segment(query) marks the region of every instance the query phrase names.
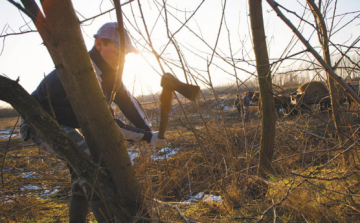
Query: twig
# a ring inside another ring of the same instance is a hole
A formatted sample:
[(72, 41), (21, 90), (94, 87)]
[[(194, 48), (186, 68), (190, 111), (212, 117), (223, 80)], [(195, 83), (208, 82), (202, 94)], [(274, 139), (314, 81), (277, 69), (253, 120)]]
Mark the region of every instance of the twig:
[(277, 206), (281, 204), (282, 202), (286, 200), (288, 196), (292, 189), (292, 187), (295, 181), (295, 175), (293, 175), (293, 179), (291, 184), (285, 195), (282, 200), (277, 203), (272, 205), (264, 211), (260, 218), (261, 219), (259, 219), (255, 222), (258, 223), (262, 221), (266, 213), (273, 208), (275, 208), (275, 206)]
[[(325, 150), (321, 150), (311, 151), (303, 153), (299, 153), (287, 156), (287, 157), (282, 158), (272, 161), (272, 163), (274, 163), (287, 159), (297, 156), (303, 155), (306, 154), (316, 153), (325, 152), (341, 150), (345, 149), (342, 147), (340, 148), (334, 148)], [(255, 165), (250, 167), (249, 167), (245, 169), (240, 170), (239, 172), (244, 172), (250, 170), (248, 169), (252, 169), (257, 168), (257, 165)], [(348, 148), (344, 151), (348, 151), (346, 150), (350, 148)]]
[(347, 196), (358, 197), (360, 197), (360, 195), (358, 194), (347, 194), (333, 190), (320, 186), (310, 182), (309, 180), (306, 180), (304, 181), (314, 186), (322, 189), (325, 190), (335, 193)]
[(176, 210), (182, 219), (187, 223), (192, 223), (192, 221), (191, 221), (184, 216), (181, 211), (178, 207), (170, 203), (164, 202), (157, 199), (152, 199), (156, 202), (162, 205), (171, 207)]
[(222, 15), (221, 19), (218, 33), (214, 48), (213, 49), (212, 55), (211, 56), (210, 61), (209, 61), (207, 66), (209, 67), (211, 64), (216, 50), (218, 43), (221, 31), (224, 18), (225, 14), (226, 3), (227, 1), (225, 0), (224, 3), (224, 5), (222, 11)]
[[(171, 35), (172, 36), (168, 38), (171, 39), (169, 40), (160, 54), (160, 56), (163, 54), (170, 42), (173, 37), (182, 29), (185, 25), (196, 13), (200, 7), (201, 7), (205, 0), (203, 0), (198, 6), (191, 16), (184, 22), (180, 28)], [(164, 8), (166, 11), (166, 9), (165, 6), (166, 7), (164, 3)]]
[(15, 35), (19, 35), (29, 33), (34, 33), (39, 31), (35, 30), (28, 30), (30, 31), (25, 31), (17, 33), (10, 33), (2, 35), (0, 35), (0, 38), (3, 38), (9, 36)]
[(144, 16), (141, 5), (140, 0), (138, 0), (138, 4), (141, 16), (144, 26), (148, 39), (150, 48), (151, 48), (152, 52), (155, 56), (157, 60), (161, 70), (164, 75), (165, 71), (160, 61), (160, 56), (155, 50), (152, 43), (150, 35), (148, 31), (148, 29), (145, 21)]
[[(90, 20), (92, 20), (96, 18), (111, 12), (111, 11), (115, 10), (115, 8), (111, 8), (113, 9), (110, 9), (104, 12), (89, 18), (83, 19), (85, 20), (80, 21), (80, 24)], [(121, 4), (121, 6), (123, 6), (130, 3), (134, 1), (135, 0), (130, 0), (126, 2)]]
[(17, 120), (11, 131), (10, 136), (8, 140), (6, 145), (5, 152), (3, 155), (3, 159), (2, 161), (0, 173), (2, 186), (3, 188), (5, 187), (4, 182), (5, 184), (3, 173), (3, 169), (5, 162), (7, 153), (9, 150), (9, 146), (12, 139), (12, 136), (17, 125), (20, 118), (20, 116), (18, 116)]
[[(233, 67), (234, 67), (233, 64), (228, 61), (224, 58), (214, 49), (202, 38), (190, 28), (183, 22), (180, 20), (174, 15), (170, 12), (168, 11), (167, 13), (169, 14), (176, 20), (181, 24), (184, 24), (185, 27), (201, 41), (221, 59), (228, 64)], [(235, 68), (240, 70), (251, 75), (255, 75), (254, 74), (245, 69), (235, 66)]]
[[(5, 149), (5, 153), (3, 154), (3, 158), (0, 171), (1, 180), (1, 184), (3, 189), (2, 190), (5, 188), (4, 174), (3, 169), (5, 162), (7, 154), (7, 153), (9, 150), (9, 145), (11, 141), (12, 137), (13, 134), (16, 126), (20, 118), (20, 116), (18, 116), (17, 120), (12, 130)], [(9, 222), (7, 214), (5, 214), (5, 217), (8, 222)], [(3, 198), (2, 196), (2, 201), (5, 202), (4, 196)]]
[(15, 6), (17, 8), (24, 13), (30, 18), (34, 21), (38, 20), (37, 19), (35, 15), (34, 15), (30, 12), (24, 8), (18, 3), (12, 0), (8, 0), (8, 2), (9, 2)]
[(125, 33), (123, 21), (123, 14), (120, 2), (119, 0), (113, 0), (115, 7), (117, 19), (119, 38), (120, 43), (119, 50), (119, 59), (117, 72), (115, 78), (115, 82), (109, 98), (108, 99), (108, 104), (110, 107), (112, 103), (118, 90), (121, 88), (122, 84), (122, 78), (125, 62), (126, 48), (125, 37)]
[(322, 66), (327, 73), (343, 88), (344, 88), (354, 101), (359, 105), (360, 105), (360, 99), (358, 95), (347, 85), (345, 81), (340, 78), (332, 69), (322, 58), (309, 43), (296, 28), (282, 13), (278, 8), (279, 4), (272, 0), (267, 0), (268, 4), (272, 7), (279, 17), (283, 20), (285, 24), (289, 26), (289, 27), (297, 36), (300, 40), (307, 48)]
[(322, 180), (327, 181), (340, 180), (345, 179), (349, 177), (354, 174), (357, 174), (357, 172), (353, 172), (352, 174), (347, 175), (343, 177), (326, 178), (316, 177), (305, 176), (297, 173), (291, 173), (295, 175), (295, 176), (299, 176), (303, 178), (310, 179)]
[[(277, 219), (276, 211), (276, 207), (275, 206), (273, 207), (274, 217), (273, 222), (276, 223), (276, 217)], [(273, 205), (275, 205), (274, 202), (273, 198), (272, 201)]]

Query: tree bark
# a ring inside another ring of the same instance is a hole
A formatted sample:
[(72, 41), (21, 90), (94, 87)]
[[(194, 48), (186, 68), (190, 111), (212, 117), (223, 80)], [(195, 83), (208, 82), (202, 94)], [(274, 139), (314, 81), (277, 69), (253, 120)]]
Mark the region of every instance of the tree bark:
[[(340, 88), (332, 78), (328, 71), (327, 73), (326, 71), (329, 88), (331, 103), (332, 115), (336, 132), (341, 145), (346, 139), (346, 133), (345, 135), (347, 129), (344, 124), (342, 120), (340, 108), (340, 99), (341, 101), (343, 96), (342, 93), (339, 97), (339, 92)], [(319, 40), (322, 46), (323, 52), (323, 56), (326, 63), (331, 67), (331, 62), (329, 46), (329, 42), (326, 25), (320, 9), (318, 8), (313, 0), (306, 0), (314, 16), (317, 26), (318, 30), (317, 31), (319, 36)], [(351, 150), (343, 154), (343, 165), (346, 167), (352, 163), (350, 158)]]
[[(0, 99), (9, 103), (15, 109), (19, 112), (19, 114), (31, 124), (42, 139), (50, 145), (58, 155), (62, 158), (73, 168), (76, 173), (87, 181), (98, 195), (105, 198), (109, 209), (117, 216), (126, 215), (126, 208), (124, 208), (120, 197), (119, 197), (114, 189), (114, 183), (109, 173), (103, 168), (101, 168), (88, 156), (84, 152), (65, 132), (51, 116), (41, 107), (39, 103), (20, 86), (17, 81), (13, 81), (3, 76), (0, 76)], [(93, 173), (99, 173), (96, 175)], [(98, 182), (94, 184), (93, 182)]]
[[(133, 222), (136, 216), (148, 217), (140, 187), (135, 178), (135, 172), (133, 168), (125, 146), (124, 140), (122, 135), (114, 121), (95, 74), (90, 58), (88, 54), (82, 37), (78, 20), (70, 0), (48, 0), (42, 1), (42, 7), (46, 17), (46, 20), (36, 5), (33, 0), (22, 0), (25, 8), (35, 14), (37, 19), (34, 22), (52, 58), (60, 78), (80, 125), (87, 142), (92, 155), (96, 162), (103, 157), (116, 188), (117, 196), (120, 200), (122, 211), (114, 213), (121, 222)], [(106, 201), (111, 198), (105, 197)], [(75, 162), (71, 165), (77, 165)]]
[(265, 32), (263, 23), (262, 6), (261, 0), (249, 0), (250, 17), (254, 51), (256, 59), (259, 86), (261, 109), (262, 115), (261, 124), (260, 153), (258, 167), (258, 176), (260, 177), (267, 178), (273, 171), (271, 164), (274, 147), (275, 127), (275, 106), (273, 96), (271, 74), (267, 49)]

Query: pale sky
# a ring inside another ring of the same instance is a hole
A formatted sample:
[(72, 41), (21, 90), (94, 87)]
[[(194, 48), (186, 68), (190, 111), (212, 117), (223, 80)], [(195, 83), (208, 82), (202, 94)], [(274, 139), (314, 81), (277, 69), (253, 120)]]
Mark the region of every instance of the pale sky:
[[(37, 32), (25, 34), (8, 36), (0, 39), (0, 73), (14, 79), (20, 78), (20, 84), (30, 93), (35, 90), (38, 84), (44, 76), (53, 70), (54, 66), (46, 49), (43, 45)], [(212, 52), (210, 48), (214, 48), (221, 21), (223, 0), (206, 0), (195, 15), (187, 24), (196, 35), (184, 27), (174, 36), (186, 58), (186, 62), (200, 74), (199, 79), (208, 82), (207, 65), (206, 60), (210, 60)], [(145, 44), (144, 38), (131, 26), (138, 27), (145, 36), (145, 30), (140, 15), (137, 0), (123, 7), (124, 13), (130, 21), (125, 20), (126, 27), (134, 38), (133, 45), (142, 53), (137, 55), (131, 54), (126, 57), (126, 61), (123, 80), (128, 89), (136, 95), (160, 91), (160, 68), (154, 56), (141, 46)], [(253, 59), (252, 46), (249, 30), (248, 9), (247, 0), (227, 0), (225, 13), (226, 25), (223, 23), (216, 50), (223, 57), (230, 57), (229, 40), (230, 35), (231, 48), (235, 58), (248, 60)], [(360, 0), (341, 0), (337, 7), (336, 16), (351, 12), (355, 13), (335, 17), (336, 25), (335, 30), (354, 19), (347, 27), (334, 35), (331, 39), (334, 43), (349, 45), (360, 36)], [(292, 37), (292, 32), (276, 15), (263, 0), (264, 20), (269, 48), (270, 58), (278, 58), (284, 50)], [(165, 46), (168, 41), (164, 19), (159, 14), (161, 0), (142, 0), (141, 3), (146, 21), (155, 50), (159, 53), (163, 51)], [(1, 35), (23, 31), (35, 29), (30, 19), (25, 15), (19, 12), (12, 4), (3, 0), (0, 4), (0, 21)], [(73, 0), (73, 4), (80, 20), (91, 17), (112, 8), (111, 0)], [(209, 69), (213, 85), (223, 85), (235, 82), (235, 78), (227, 73), (235, 74), (233, 68), (215, 56), (213, 62)], [(182, 22), (186, 21), (201, 2), (201, 0), (167, 0), (167, 9)], [(115, 11), (81, 24), (84, 40), (89, 51), (93, 45), (93, 36), (101, 25), (107, 22), (116, 21)], [(277, 2), (300, 15), (304, 12), (305, 0), (281, 0)], [(179, 64), (178, 55), (174, 52), (174, 47), (171, 43), (164, 51), (163, 56), (174, 63)], [(304, 29), (304, 34), (311, 43), (317, 45), (317, 36), (312, 34), (312, 28), (307, 25)], [(168, 13), (169, 27), (171, 32), (176, 32), (182, 25)], [(253, 62), (244, 63), (237, 63), (238, 66), (250, 72), (254, 72)], [(181, 80), (185, 81), (183, 70), (172, 67), (173, 71)], [(292, 49), (291, 54), (295, 53), (304, 49), (303, 45), (300, 43)], [(239, 78), (245, 79), (250, 75), (238, 70), (237, 74)], [(284, 13), (297, 25), (299, 20), (289, 13)], [(304, 17), (313, 23), (313, 17), (308, 13)], [(163, 64), (166, 72), (172, 71)], [(333, 8), (329, 9), (329, 17), (331, 17)], [(202, 41), (197, 36), (203, 37), (207, 44)], [(131, 7), (135, 16), (136, 24), (132, 13)], [(1, 100), (0, 106), (4, 106)]]

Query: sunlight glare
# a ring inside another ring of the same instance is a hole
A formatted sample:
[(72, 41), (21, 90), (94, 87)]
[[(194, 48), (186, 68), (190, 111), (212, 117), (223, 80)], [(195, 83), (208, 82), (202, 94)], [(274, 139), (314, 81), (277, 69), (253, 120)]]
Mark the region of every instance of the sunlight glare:
[(152, 64), (155, 69), (158, 67), (157, 62), (153, 56), (153, 55), (148, 56), (144, 54), (146, 61), (141, 54), (137, 54), (131, 53), (126, 56), (126, 60), (125, 65), (123, 77), (123, 82), (127, 89), (135, 96), (145, 95), (159, 92), (162, 89), (160, 85), (161, 76), (153, 70), (153, 69), (148, 63), (148, 62)]

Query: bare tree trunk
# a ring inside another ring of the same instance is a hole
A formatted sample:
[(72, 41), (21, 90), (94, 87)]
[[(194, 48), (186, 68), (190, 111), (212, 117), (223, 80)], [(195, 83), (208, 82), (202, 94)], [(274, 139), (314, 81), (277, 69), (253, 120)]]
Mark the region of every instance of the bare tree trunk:
[(253, 39), (253, 46), (256, 59), (260, 95), (260, 99), (262, 116), (261, 122), (262, 124), (261, 129), (260, 152), (258, 168), (258, 176), (265, 178), (269, 176), (273, 171), (272, 170), (271, 164), (274, 147), (275, 127), (275, 108), (272, 90), (272, 84), (266, 40), (263, 22), (262, 7), (261, 0), (249, 0), (250, 15), (251, 27)]
[[(331, 101), (332, 116), (333, 118), (334, 124), (339, 141), (340, 145), (344, 142), (346, 138), (346, 128), (344, 123), (341, 117), (340, 110), (340, 101), (342, 98), (339, 98), (339, 91), (341, 88), (336, 83), (327, 71), (327, 78), (329, 85), (329, 89)], [(329, 42), (326, 25), (320, 9), (318, 8), (313, 0), (306, 0), (314, 16), (317, 26), (318, 30), (319, 40), (322, 46), (323, 52), (323, 56), (326, 63), (331, 66), (330, 52), (329, 47)], [(351, 153), (351, 151), (343, 154), (343, 163), (345, 167), (350, 165), (351, 161), (349, 157)], [(342, 97), (343, 94), (340, 95)]]
[[(74, 170), (74, 171), (92, 185), (94, 191), (98, 193), (99, 197), (104, 197), (109, 210), (113, 212), (119, 219), (123, 219), (123, 222), (128, 222), (125, 218), (125, 220), (120, 216), (127, 216), (127, 209), (123, 207), (122, 201), (114, 189), (114, 183), (109, 173), (105, 169), (101, 168), (88, 156), (84, 152), (65, 132), (51, 116), (41, 107), (39, 103), (20, 86), (17, 81), (13, 81), (0, 75), (0, 99), (9, 103), (18, 111), (20, 115), (32, 125), (42, 139), (50, 145), (54, 149), (55, 153), (62, 157)], [(98, 182), (94, 184), (93, 182)]]
[[(35, 16), (33, 20), (44, 42), (50, 53), (62, 83), (82, 129), (90, 150), (96, 162), (103, 157), (108, 168), (116, 189), (117, 195), (120, 199), (123, 211), (114, 214), (118, 217), (121, 222), (130, 222), (134, 220), (137, 215), (149, 217), (143, 205), (144, 200), (141, 192), (140, 187), (135, 178), (135, 172), (132, 166), (125, 146), (123, 137), (112, 117), (104, 96), (101, 90), (83, 40), (80, 29), (78, 20), (70, 0), (61, 0), (63, 1), (50, 0), (42, 1), (42, 5), (46, 20), (33, 0), (22, 0), (26, 10), (28, 10)], [(78, 164), (69, 162), (72, 167)], [(111, 198), (105, 197), (105, 201)], [(31, 120), (28, 120), (32, 125)]]

